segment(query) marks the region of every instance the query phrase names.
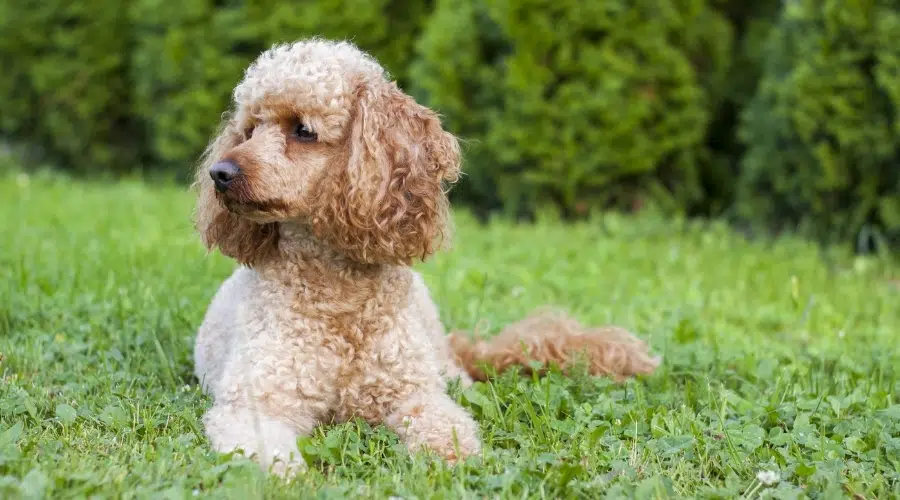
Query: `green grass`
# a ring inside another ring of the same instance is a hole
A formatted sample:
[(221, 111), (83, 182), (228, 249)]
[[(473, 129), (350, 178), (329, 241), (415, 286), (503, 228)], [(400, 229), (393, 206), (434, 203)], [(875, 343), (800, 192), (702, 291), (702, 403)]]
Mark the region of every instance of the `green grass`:
[[(522, 228), (498, 222), (482, 229), (460, 213), (454, 249), (421, 266), (449, 327), (493, 331), (544, 304), (562, 305), (586, 323), (617, 323), (639, 333), (666, 359), (656, 375), (619, 385), (577, 374), (534, 379), (512, 372), (454, 395), (482, 423), (485, 454), (452, 469), (425, 455), (409, 456), (390, 432), (357, 422), (322, 428), (302, 443), (312, 468), (291, 485), (263, 477), (246, 458), (211, 454), (199, 419), (209, 403), (192, 378), (191, 341), (209, 300), (234, 264), (217, 254), (206, 256), (190, 226), (191, 197), (177, 187), (150, 188), (136, 182), (88, 184), (51, 176), (0, 176), (0, 475), (0, 498), (193, 498), (343, 498), (461, 498), (676, 497), (887, 498), (900, 496), (900, 353), (900, 269), (882, 261), (821, 252), (808, 242), (786, 239), (770, 244), (747, 242), (718, 226), (613, 217), (568, 227), (547, 223)], [(756, 478), (761, 471), (776, 471), (781, 481), (768, 487)]]

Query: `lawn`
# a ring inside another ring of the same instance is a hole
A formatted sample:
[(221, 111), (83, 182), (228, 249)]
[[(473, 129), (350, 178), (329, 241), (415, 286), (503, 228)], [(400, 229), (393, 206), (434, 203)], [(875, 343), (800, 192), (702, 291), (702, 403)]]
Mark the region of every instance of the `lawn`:
[(571, 227), (548, 222), (528, 227), (496, 222), (482, 228), (459, 212), (454, 249), (418, 267), (424, 272), (448, 326), (490, 332), (544, 304), (561, 305), (585, 322), (620, 324), (646, 338), (665, 359), (657, 374), (622, 384), (557, 371), (538, 379), (512, 372), (451, 395), (472, 411), (483, 428), (484, 454), (452, 469), (425, 455), (409, 456), (390, 432), (358, 422), (321, 428), (301, 445), (313, 467), (291, 484), (262, 476), (246, 458), (211, 453), (199, 419), (209, 404), (192, 375), (192, 338), (212, 294), (235, 265), (218, 254), (206, 255), (190, 226), (191, 197), (182, 186), (148, 186), (137, 182), (83, 183), (53, 175), (29, 176), (12, 173), (0, 178), (0, 498), (312, 498), (536, 498), (663, 497), (889, 498), (900, 496), (900, 268), (878, 258), (857, 258), (791, 238), (769, 243), (747, 241), (719, 226), (612, 216)]

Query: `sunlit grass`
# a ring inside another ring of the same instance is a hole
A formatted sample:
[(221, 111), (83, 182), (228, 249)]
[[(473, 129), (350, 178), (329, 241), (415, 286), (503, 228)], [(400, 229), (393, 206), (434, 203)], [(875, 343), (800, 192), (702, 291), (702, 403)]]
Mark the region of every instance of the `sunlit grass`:
[(861, 495), (868, 499), (900, 495), (900, 352), (900, 270), (885, 262), (823, 252), (803, 241), (785, 239), (772, 244), (746, 242), (721, 227), (612, 216), (573, 227), (547, 223), (529, 227), (496, 222), (482, 228), (460, 212), (453, 249), (421, 266), (448, 327), (494, 331), (545, 303), (564, 307), (586, 323), (618, 323), (648, 339), (665, 361), (656, 375), (621, 385), (576, 374), (535, 379), (512, 373), (453, 395), (474, 413), (483, 428), (484, 455), (452, 469), (426, 456), (409, 456), (391, 432), (358, 422), (320, 429), (302, 444), (312, 469), (290, 485), (263, 476), (244, 458), (211, 454), (199, 418), (209, 403), (192, 378), (193, 334), (213, 293), (234, 265), (218, 254), (207, 256), (190, 225), (192, 199), (184, 187), (150, 187), (137, 182), (89, 184), (52, 176), (32, 177), (10, 174), (0, 181), (0, 497), (186, 498), (194, 495), (233, 498), (280, 497), (468, 498), (501, 497), (722, 497), (773, 495), (783, 498)]

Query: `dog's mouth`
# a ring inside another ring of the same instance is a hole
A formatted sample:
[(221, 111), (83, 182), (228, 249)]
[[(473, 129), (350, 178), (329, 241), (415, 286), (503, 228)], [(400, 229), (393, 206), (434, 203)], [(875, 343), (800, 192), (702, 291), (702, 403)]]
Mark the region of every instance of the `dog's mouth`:
[(262, 222), (265, 219), (271, 218), (262, 203), (255, 202), (251, 202), (231, 200), (227, 199), (222, 200), (225, 208), (230, 212), (236, 215), (253, 220)]
[(276, 221), (285, 218), (289, 212), (289, 206), (278, 200), (261, 201), (257, 200), (238, 199), (221, 193), (217, 193), (217, 197), (221, 200), (226, 209), (230, 212), (241, 217), (249, 219), (258, 222), (267, 222)]
[(230, 211), (239, 215), (256, 212), (263, 212), (265, 207), (260, 202), (237, 200), (223, 196), (222, 199), (224, 206)]

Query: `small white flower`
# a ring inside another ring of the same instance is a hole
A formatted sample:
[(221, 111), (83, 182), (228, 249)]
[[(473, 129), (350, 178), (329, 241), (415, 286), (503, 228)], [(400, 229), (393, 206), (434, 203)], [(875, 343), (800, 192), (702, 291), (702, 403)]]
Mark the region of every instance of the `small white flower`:
[(759, 481), (766, 486), (770, 486), (775, 484), (779, 482), (780, 478), (779, 474), (775, 471), (759, 471), (756, 477)]
[(844, 338), (845, 337), (845, 333), (844, 330), (840, 330), (838, 333), (838, 337), (840, 338)]

